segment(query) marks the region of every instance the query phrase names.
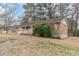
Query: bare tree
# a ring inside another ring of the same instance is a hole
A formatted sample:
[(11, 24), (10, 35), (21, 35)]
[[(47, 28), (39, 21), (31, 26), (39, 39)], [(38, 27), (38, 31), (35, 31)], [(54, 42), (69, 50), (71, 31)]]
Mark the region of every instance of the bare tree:
[(1, 20), (4, 20), (4, 30), (8, 31), (13, 22), (13, 19), (17, 12), (17, 9), (19, 5), (17, 4), (1, 4), (0, 6), (4, 9), (4, 13), (2, 14), (0, 14), (0, 18), (4, 18)]

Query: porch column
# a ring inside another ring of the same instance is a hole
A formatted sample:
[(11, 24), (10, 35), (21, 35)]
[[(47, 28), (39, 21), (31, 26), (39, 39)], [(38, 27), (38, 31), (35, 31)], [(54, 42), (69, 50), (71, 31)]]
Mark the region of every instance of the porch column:
[(30, 29), (30, 33), (32, 36), (33, 32), (33, 26), (31, 24)]
[(24, 26), (24, 30), (26, 30), (26, 26)]

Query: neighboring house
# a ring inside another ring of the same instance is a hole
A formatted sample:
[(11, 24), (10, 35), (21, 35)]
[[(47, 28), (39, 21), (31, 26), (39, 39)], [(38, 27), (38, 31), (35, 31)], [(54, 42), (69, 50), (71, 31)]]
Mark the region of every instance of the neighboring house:
[(53, 30), (55, 30), (51, 32), (54, 37), (57, 37), (64, 38), (68, 37), (68, 27), (67, 18), (65, 17), (58, 17), (60, 18), (56, 18), (45, 20), (36, 20), (29, 23), (27, 23), (24, 25), (17, 26), (17, 33), (20, 34), (32, 34), (33, 32), (33, 28), (32, 27), (33, 25), (42, 24), (48, 24), (46, 23), (50, 24), (50, 25), (52, 29)]

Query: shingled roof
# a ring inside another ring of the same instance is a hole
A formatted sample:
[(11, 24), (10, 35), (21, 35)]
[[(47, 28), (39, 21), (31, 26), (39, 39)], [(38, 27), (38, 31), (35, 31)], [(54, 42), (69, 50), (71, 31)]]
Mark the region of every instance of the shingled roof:
[(40, 24), (53, 23), (60, 23), (61, 21), (61, 19), (62, 21), (64, 17), (60, 17), (51, 19), (43, 20), (35, 20), (27, 23), (23, 25), (24, 24), (18, 25), (17, 26), (17, 27), (22, 26), (28, 26), (33, 25)]
[(24, 25), (31, 25), (38, 24), (49, 23), (61, 22), (61, 20), (65, 17), (60, 17), (51, 19), (41, 20), (35, 20), (27, 23)]

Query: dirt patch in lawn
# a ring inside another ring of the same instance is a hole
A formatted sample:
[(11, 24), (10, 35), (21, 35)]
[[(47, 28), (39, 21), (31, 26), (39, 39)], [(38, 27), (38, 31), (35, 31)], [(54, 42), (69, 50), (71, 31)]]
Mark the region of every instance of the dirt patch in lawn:
[(78, 44), (79, 40), (79, 37), (70, 37), (66, 39), (62, 40), (50, 38), (37, 37), (33, 36), (23, 35), (24, 36), (18, 35), (0, 35), (0, 55), (13, 55), (11, 56), (16, 55), (14, 56), (19, 55), (19, 56), (22, 55), (20, 56), (24, 55), (22, 56), (31, 55), (79, 55), (79, 42)]

